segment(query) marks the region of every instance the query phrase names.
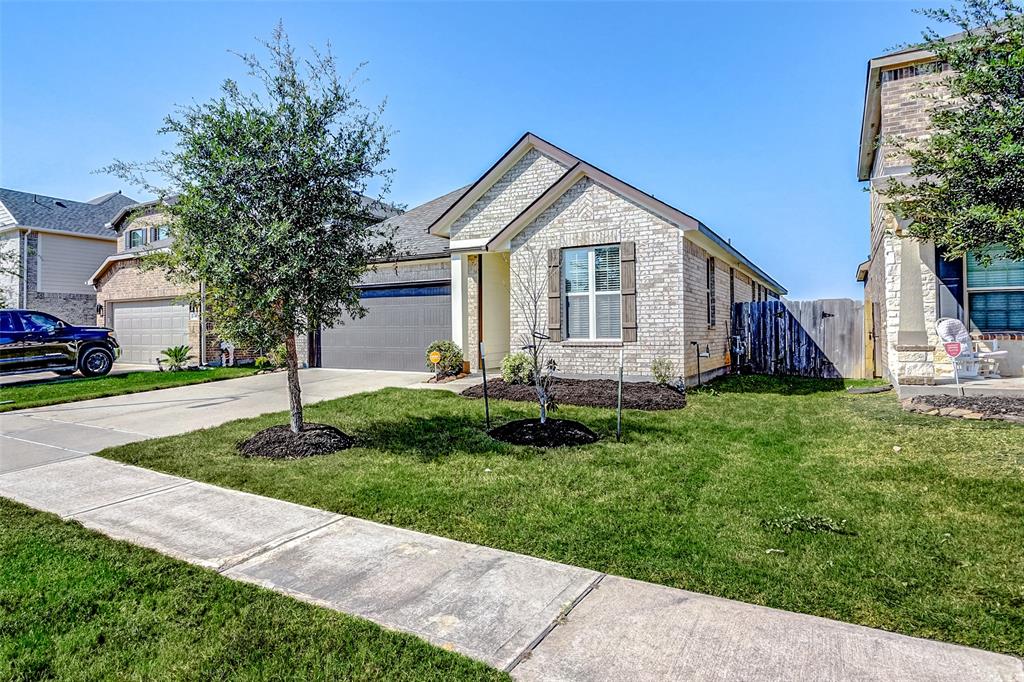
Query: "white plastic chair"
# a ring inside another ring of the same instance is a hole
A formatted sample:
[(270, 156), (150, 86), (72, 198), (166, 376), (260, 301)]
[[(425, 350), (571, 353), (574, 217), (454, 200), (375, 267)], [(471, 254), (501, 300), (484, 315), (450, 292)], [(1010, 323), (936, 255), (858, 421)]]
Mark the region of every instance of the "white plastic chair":
[(981, 376), (993, 378), (1000, 378), (998, 371), (998, 358), (1009, 354), (1006, 350), (981, 351), (976, 348), (975, 343), (963, 322), (954, 318), (940, 318), (936, 323), (936, 332), (943, 343), (957, 342), (961, 344), (963, 350), (958, 357), (952, 359), (959, 376), (964, 377), (976, 377)]

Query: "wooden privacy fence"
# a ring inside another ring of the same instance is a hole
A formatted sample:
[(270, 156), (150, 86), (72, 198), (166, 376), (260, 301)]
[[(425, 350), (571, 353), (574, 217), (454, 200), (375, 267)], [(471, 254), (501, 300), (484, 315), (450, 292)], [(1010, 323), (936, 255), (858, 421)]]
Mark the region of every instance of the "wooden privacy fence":
[(750, 373), (791, 375), (828, 378), (865, 378), (864, 303), (850, 299), (820, 299), (807, 301), (776, 301), (736, 303), (732, 315), (732, 370)]

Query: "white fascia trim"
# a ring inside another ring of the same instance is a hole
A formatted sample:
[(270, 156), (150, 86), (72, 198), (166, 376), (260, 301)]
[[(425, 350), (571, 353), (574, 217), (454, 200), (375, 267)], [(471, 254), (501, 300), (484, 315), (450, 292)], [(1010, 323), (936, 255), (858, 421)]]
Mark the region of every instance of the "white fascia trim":
[(460, 240), (451, 240), (449, 244), (449, 251), (463, 251), (477, 249), (484, 249), (490, 240), (487, 236), (483, 238)]
[(464, 297), (463, 284), (464, 279), (463, 266), (464, 259), (462, 255), (452, 254), (451, 259), (450, 273), (451, 279), (451, 301), (452, 311), (451, 315), (452, 335), (452, 341), (462, 349), (465, 357), (467, 351), (464, 347), (465, 333)]
[(117, 241), (117, 236), (110, 236), (85, 234), (48, 228), (42, 228), (16, 224), (12, 224), (6, 226), (0, 227), (0, 233), (15, 231), (28, 231), (36, 233), (43, 233), (69, 237), (106, 241)]

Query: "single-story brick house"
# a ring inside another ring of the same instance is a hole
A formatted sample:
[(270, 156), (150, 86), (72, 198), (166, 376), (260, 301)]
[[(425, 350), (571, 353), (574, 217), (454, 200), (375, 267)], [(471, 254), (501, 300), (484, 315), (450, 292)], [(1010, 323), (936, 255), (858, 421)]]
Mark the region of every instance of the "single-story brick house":
[(930, 134), (929, 102), (921, 95), (939, 93), (946, 73), (930, 52), (911, 48), (876, 57), (868, 62), (857, 179), (870, 182), (870, 258), (859, 265), (856, 276), (864, 285), (867, 345), (866, 356), (876, 375), (901, 384), (932, 384), (938, 378), (952, 374), (952, 365), (934, 328), (938, 318), (948, 317), (962, 320), (983, 350), (1003, 349), (1010, 352), (999, 360), (999, 373), (1004, 376), (1021, 376), (1024, 371), (1024, 263), (1001, 258), (999, 246), (992, 249), (993, 265), (984, 269), (971, 254), (966, 258), (950, 258), (934, 245), (904, 237), (905, 228), (886, 207), (886, 201), (879, 191), (890, 178), (910, 175), (910, 160), (892, 147), (893, 138), (916, 139)]
[[(702, 222), (594, 167), (534, 135), (526, 134), (475, 182), (384, 220), (393, 231), (399, 255), (395, 262), (379, 264), (362, 279), (363, 302), (368, 316), (311, 334), (305, 348), (311, 366), (423, 371), (425, 347), (438, 338), (455, 340), (473, 369), (480, 367), (479, 342), (484, 340), (488, 367), (496, 367), (507, 354), (520, 348), (527, 324), (514, 301), (519, 285), (529, 282), (542, 289), (545, 333), (553, 339), (549, 350), (563, 373), (612, 373), (622, 350), (627, 375), (650, 375), (651, 361), (661, 357), (671, 360), (679, 372), (695, 382), (697, 351), (708, 354), (699, 361), (705, 378), (721, 372), (727, 365), (731, 303), (780, 297), (785, 289)], [(126, 225), (113, 221), (119, 236), (119, 250), (93, 277), (104, 313), (118, 330), (118, 309), (133, 302), (168, 310), (184, 292), (169, 286), (158, 271), (139, 272), (137, 249), (159, 247), (157, 217), (140, 215)], [(178, 335), (198, 344), (197, 333), (174, 321)], [(137, 314), (151, 320), (170, 314), (151, 310)], [(543, 265), (531, 270), (539, 255)]]
[[(450, 327), (449, 337), (461, 346), (472, 368), (480, 367), (479, 342), (484, 340), (487, 366), (496, 367), (507, 353), (518, 350), (531, 331), (515, 301), (517, 288), (530, 282), (543, 291), (544, 333), (551, 337), (550, 352), (561, 372), (603, 374), (614, 372), (621, 349), (627, 375), (651, 375), (650, 363), (659, 356), (671, 360), (680, 373), (696, 381), (697, 349), (710, 355), (699, 360), (705, 377), (720, 373), (727, 365), (731, 303), (776, 298), (787, 291), (702, 222), (629, 185), (528, 132), (474, 183), (390, 219), (398, 229), (407, 258), (395, 267), (380, 268), (367, 279), (371, 315), (349, 326), (323, 332), (320, 342), (324, 367), (372, 364), (375, 350), (385, 348), (410, 369), (421, 369), (424, 345)], [(403, 320), (431, 331), (417, 335)], [(538, 253), (543, 260), (542, 268), (534, 268)], [(361, 351), (351, 356), (352, 340)]]
[(95, 316), (96, 293), (86, 282), (89, 276), (105, 258), (115, 252), (115, 238), (105, 227), (106, 223), (125, 206), (136, 204), (135, 200), (116, 191), (82, 202), (4, 188), (0, 188), (0, 248), (7, 254), (5, 261), (16, 264), (21, 276), (10, 275), (0, 278), (3, 302), (10, 307), (34, 309), (54, 315), (72, 324), (92, 324)]

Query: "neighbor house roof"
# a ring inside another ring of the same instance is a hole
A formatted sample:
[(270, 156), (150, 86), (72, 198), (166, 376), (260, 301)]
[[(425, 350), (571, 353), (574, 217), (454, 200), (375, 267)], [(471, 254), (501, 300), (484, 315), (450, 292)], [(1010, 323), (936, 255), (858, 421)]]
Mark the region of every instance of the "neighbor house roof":
[(110, 235), (105, 227), (108, 221), (124, 207), (135, 204), (135, 200), (118, 192), (113, 192), (91, 200), (82, 202), (4, 188), (0, 188), (0, 204), (12, 218), (1, 229), (11, 229), (19, 227), (76, 234), (109, 239)]
[(453, 223), (513, 164), (531, 149), (535, 149), (565, 166), (567, 170), (527, 207), (483, 244), (484, 250), (497, 250), (584, 177), (623, 196), (661, 218), (685, 231), (695, 231), (761, 278), (781, 295), (787, 290), (706, 225), (690, 215), (586, 162), (532, 133), (526, 132), (505, 154), (430, 224), (429, 233), (440, 236), (448, 236)]
[(447, 238), (428, 233), (429, 226), (466, 192), (468, 186), (453, 191), (408, 210), (384, 221), (383, 227), (394, 229), (393, 238), (398, 260), (406, 260), (445, 256), (448, 254), (449, 242)]

